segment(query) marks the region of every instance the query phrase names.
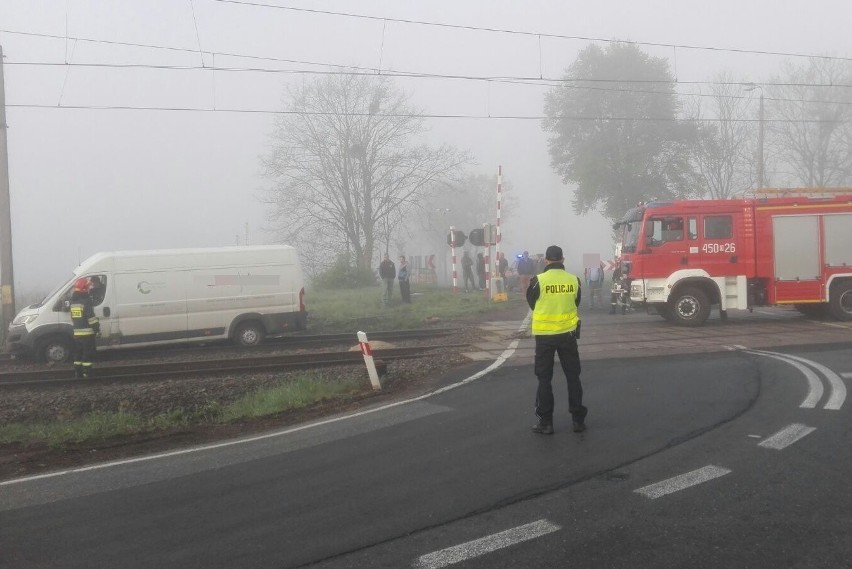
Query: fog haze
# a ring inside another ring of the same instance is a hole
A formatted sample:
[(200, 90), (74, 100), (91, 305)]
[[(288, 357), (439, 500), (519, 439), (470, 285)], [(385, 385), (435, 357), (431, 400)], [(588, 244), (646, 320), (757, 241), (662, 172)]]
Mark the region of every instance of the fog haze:
[[(197, 247), (272, 243), (275, 237), (259, 197), (272, 182), (262, 177), (259, 157), (266, 152), (275, 112), (286, 109), (285, 85), (314, 78), (303, 71), (331, 71), (333, 65), (458, 77), (394, 79), (427, 116), (428, 144), (447, 143), (472, 152), (474, 173), (493, 175), (500, 164), (516, 195), (516, 211), (503, 212), (503, 250), (541, 252), (551, 243), (562, 244), (570, 263), (579, 263), (584, 252), (612, 258), (609, 222), (596, 213), (577, 217), (571, 209), (571, 191), (553, 172), (540, 119), (547, 86), (464, 79), (468, 77), (559, 78), (591, 40), (555, 38), (545, 34), (643, 42), (642, 50), (669, 60), (681, 94), (691, 93), (722, 70), (756, 82), (778, 73), (787, 57), (753, 52), (852, 57), (852, 5), (847, 0), (718, 2), (625, 1), (523, 3), (515, 1), (265, 1), (261, 4), (316, 10), (296, 11), (247, 3), (200, 0), (53, 1), (3, 0), (0, 4), (0, 44), (4, 50), (15, 286), (18, 292), (47, 291), (90, 254), (105, 250)], [(317, 10), (533, 33), (504, 33), (332, 15)], [(447, 254), (412, 242), (408, 254)]]

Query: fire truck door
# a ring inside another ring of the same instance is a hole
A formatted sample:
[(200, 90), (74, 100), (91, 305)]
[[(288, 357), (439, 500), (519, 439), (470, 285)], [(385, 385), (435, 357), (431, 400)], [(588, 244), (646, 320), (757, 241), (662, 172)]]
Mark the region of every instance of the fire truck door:
[(740, 228), (736, 222), (739, 214), (726, 213), (699, 215), (698, 241), (691, 241), (691, 251), (697, 250), (700, 267), (707, 271), (710, 276), (717, 277), (732, 277), (745, 274), (743, 260), (748, 258), (748, 252), (739, 250), (737, 233)]
[(650, 254), (645, 263), (646, 269), (652, 274), (668, 274), (679, 269), (692, 268), (695, 264), (690, 262), (689, 251), (685, 237), (684, 218), (680, 216), (660, 216), (647, 219), (644, 231), (645, 235), (645, 251)]
[(821, 263), (819, 229), (819, 220), (817, 215), (798, 215), (794, 216), (776, 216), (772, 218), (774, 242), (774, 272), (775, 302), (780, 303), (794, 303), (818, 300), (823, 298), (823, 285), (820, 272)]

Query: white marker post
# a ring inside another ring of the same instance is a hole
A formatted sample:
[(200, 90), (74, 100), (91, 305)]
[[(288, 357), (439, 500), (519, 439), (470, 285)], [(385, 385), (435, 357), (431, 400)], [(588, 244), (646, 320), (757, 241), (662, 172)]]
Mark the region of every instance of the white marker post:
[(374, 390), (381, 390), (382, 388), (372, 354), (372, 350), (365, 332), (359, 331), (357, 335), (361, 349), (371, 382)]

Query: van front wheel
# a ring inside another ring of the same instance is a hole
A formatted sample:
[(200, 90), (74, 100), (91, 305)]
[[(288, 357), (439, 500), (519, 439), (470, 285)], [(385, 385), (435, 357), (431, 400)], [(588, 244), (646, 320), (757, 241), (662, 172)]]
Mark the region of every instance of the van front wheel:
[(50, 336), (40, 341), (35, 352), (36, 361), (49, 364), (64, 363), (71, 360), (74, 348), (73, 344), (73, 340), (64, 336), (57, 335)]
[(262, 325), (258, 322), (251, 321), (239, 324), (236, 330), (233, 338), (235, 343), (241, 346), (255, 346), (261, 344), (265, 336), (265, 331)]

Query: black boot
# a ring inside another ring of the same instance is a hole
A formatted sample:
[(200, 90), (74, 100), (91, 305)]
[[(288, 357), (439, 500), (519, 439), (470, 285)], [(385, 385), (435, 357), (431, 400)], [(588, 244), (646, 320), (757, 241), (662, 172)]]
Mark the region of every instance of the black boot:
[(585, 419), (588, 413), (588, 409), (586, 407), (582, 407), (582, 409), (572, 414), (573, 431), (578, 433), (586, 430)]
[(75, 367), (75, 378), (78, 379), (82, 379), (84, 378), (83, 367), (81, 364), (75, 364), (74, 369)]
[(532, 428), (532, 432), (538, 434), (550, 435), (554, 434), (554, 430), (552, 425), (552, 421), (540, 420), (538, 424), (534, 425)]

